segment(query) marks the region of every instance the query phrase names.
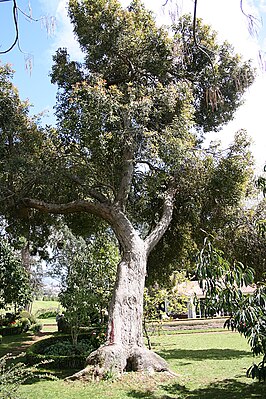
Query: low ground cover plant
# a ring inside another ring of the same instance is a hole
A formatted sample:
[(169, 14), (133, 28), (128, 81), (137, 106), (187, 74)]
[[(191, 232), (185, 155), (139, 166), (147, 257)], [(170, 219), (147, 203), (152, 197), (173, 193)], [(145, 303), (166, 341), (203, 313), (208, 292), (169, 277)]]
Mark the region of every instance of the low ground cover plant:
[(28, 348), (26, 352), (26, 361), (30, 364), (40, 363), (42, 361), (52, 361), (50, 365), (50, 369), (71, 369), (81, 367), (83, 367), (87, 356), (94, 350), (98, 348), (103, 341), (103, 335), (98, 331), (90, 331), (90, 333), (80, 334), (76, 345), (73, 345), (71, 335), (67, 334), (59, 335), (55, 335), (49, 338), (44, 339), (35, 343)]

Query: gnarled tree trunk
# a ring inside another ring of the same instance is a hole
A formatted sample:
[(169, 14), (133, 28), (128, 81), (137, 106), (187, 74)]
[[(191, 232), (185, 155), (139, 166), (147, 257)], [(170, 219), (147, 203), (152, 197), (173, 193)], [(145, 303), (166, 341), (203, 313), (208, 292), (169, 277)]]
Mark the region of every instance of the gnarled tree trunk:
[(173, 208), (173, 201), (176, 189), (172, 184), (165, 193), (164, 206), (162, 216), (157, 225), (145, 240), (141, 239), (139, 235), (127, 217), (121, 205), (113, 204), (106, 202), (94, 204), (86, 201), (79, 201), (66, 204), (50, 204), (26, 198), (24, 202), (28, 206), (45, 212), (63, 214), (84, 211), (96, 214), (110, 223), (120, 244), (122, 256), (121, 261), (118, 266), (116, 282), (109, 310), (109, 317), (106, 343), (88, 356), (85, 369), (75, 374), (67, 379), (76, 379), (91, 373), (95, 376), (103, 376), (106, 372), (111, 371), (119, 374), (125, 371), (168, 371), (168, 365), (162, 358), (145, 347), (143, 339), (142, 325), (143, 307), (143, 297), (148, 255), (166, 231), (171, 221)]
[(98, 367), (99, 375), (109, 370), (120, 373), (124, 371), (160, 371), (169, 370), (165, 361), (153, 352), (146, 348), (143, 341), (142, 323), (143, 307), (143, 296), (146, 272), (147, 252), (146, 245), (144, 241), (137, 237), (136, 242), (129, 252), (125, 253), (118, 267), (117, 277), (109, 312), (109, 317), (107, 337), (106, 343), (96, 351), (90, 354), (87, 360), (87, 365), (93, 365)]

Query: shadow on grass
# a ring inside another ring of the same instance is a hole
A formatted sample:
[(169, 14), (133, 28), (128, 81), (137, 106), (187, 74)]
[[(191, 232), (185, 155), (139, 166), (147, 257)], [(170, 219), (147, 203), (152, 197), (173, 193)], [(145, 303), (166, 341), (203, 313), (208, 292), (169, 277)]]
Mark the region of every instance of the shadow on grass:
[(23, 333), (21, 334), (9, 336), (5, 336), (3, 337), (2, 342), (0, 346), (0, 357), (5, 355), (8, 353), (16, 351), (17, 352), (20, 350), (20, 352), (24, 351), (19, 349), (23, 346), (23, 342), (32, 340), (33, 335), (29, 333)]
[(57, 370), (42, 369), (38, 369), (38, 370), (33, 372), (33, 376), (32, 377), (27, 379), (23, 384), (24, 385), (30, 385), (45, 381), (46, 380), (50, 381), (53, 380), (63, 380), (67, 377), (71, 376), (72, 375), (76, 372), (81, 371), (79, 370), (71, 370), (67, 369)]
[(249, 399), (253, 398), (262, 399), (266, 399), (266, 383), (255, 382), (250, 384), (242, 382), (233, 379), (229, 379), (220, 382), (214, 383), (204, 388), (191, 391), (184, 386), (178, 384), (174, 384), (162, 387), (165, 393), (160, 396), (155, 393), (146, 392), (134, 390), (128, 392), (128, 397), (138, 399), (209, 399), (234, 399), (238, 398), (245, 399)]
[(249, 356), (250, 356), (250, 351), (246, 351), (229, 349), (212, 349), (192, 350), (174, 349), (172, 350), (163, 350), (157, 351), (158, 354), (167, 360), (172, 359), (181, 359), (197, 361), (214, 360), (227, 360)]

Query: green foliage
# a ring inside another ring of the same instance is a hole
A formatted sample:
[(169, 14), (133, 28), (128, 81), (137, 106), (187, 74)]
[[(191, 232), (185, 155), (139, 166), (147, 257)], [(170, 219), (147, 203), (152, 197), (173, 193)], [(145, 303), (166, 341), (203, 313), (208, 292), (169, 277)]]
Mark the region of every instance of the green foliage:
[(165, 317), (170, 317), (187, 311), (187, 297), (183, 294), (178, 293), (178, 284), (187, 280), (185, 277), (184, 272), (179, 272), (175, 271), (169, 278), (169, 282), (167, 287), (161, 287), (157, 284), (156, 284), (145, 289), (144, 296), (144, 316), (146, 320), (156, 320), (161, 319)]
[(72, 334), (74, 343), (77, 343), (77, 337), (81, 326), (86, 325), (105, 324), (105, 316), (114, 282), (115, 270), (119, 258), (117, 249), (110, 234), (101, 234), (86, 241), (80, 237), (76, 237), (67, 229), (65, 228), (57, 233), (55, 245), (57, 248), (57, 252), (53, 266), (54, 273), (58, 274), (61, 278), (62, 290), (59, 295), (59, 299), (64, 309), (64, 316), (70, 327)]
[(30, 329), (33, 333), (34, 334), (36, 335), (39, 334), (43, 327), (43, 324), (41, 323), (36, 323), (32, 325), (31, 325)]
[(92, 345), (90, 341), (91, 340), (89, 340), (82, 339), (78, 341), (76, 346), (75, 346), (69, 341), (59, 342), (45, 348), (44, 353), (45, 355), (62, 356), (68, 356), (80, 354), (87, 356), (95, 349)]
[(241, 62), (241, 57), (233, 52), (233, 48), (227, 41), (218, 46), (217, 39), (217, 33), (213, 31), (210, 26), (204, 24), (202, 19), (197, 19), (195, 36), (197, 41), (203, 46), (204, 52), (197, 44), (192, 33), (192, 19), (189, 14), (180, 18), (180, 20), (173, 28), (175, 34), (174, 40), (179, 58), (176, 63), (175, 72), (177, 76), (189, 79), (192, 83), (195, 112), (195, 123), (198, 130), (207, 132), (208, 131), (219, 130), (221, 126), (231, 120), (236, 109), (242, 103), (241, 99), (242, 95), (246, 89), (254, 81), (254, 72), (251, 67), (251, 62)]
[(21, 329), (22, 327), (22, 332), (27, 332), (30, 328), (31, 327), (31, 323), (29, 319), (24, 317), (20, 319)]
[(9, 244), (6, 240), (0, 237), (0, 309), (6, 307), (4, 306), (14, 304), (17, 306), (23, 306), (31, 300), (31, 290), (30, 279), (29, 275), (23, 266), (20, 258), (14, 249)]
[(17, 363), (11, 364), (6, 362), (11, 359), (13, 360), (17, 357), (12, 357), (11, 355), (7, 355), (0, 358), (0, 399), (18, 399), (21, 397), (18, 391), (20, 386), (26, 381), (33, 376), (33, 372), (28, 369), (23, 363)]
[(264, 197), (266, 197), (266, 179), (265, 175), (266, 171), (266, 166), (265, 164), (263, 171), (264, 173), (260, 176), (258, 178), (256, 182), (257, 187), (262, 191)]
[(254, 275), (253, 270), (239, 263), (231, 264), (226, 260), (225, 255), (222, 251), (215, 248), (209, 239), (205, 239), (204, 249), (200, 253), (196, 277), (199, 279), (200, 285), (205, 294), (205, 306), (207, 310), (207, 314), (211, 315), (220, 311), (226, 311), (231, 315), (224, 325), (237, 331), (247, 339), (252, 351), (255, 356), (263, 354), (263, 359), (260, 363), (249, 368), (248, 375), (254, 378), (265, 379), (266, 333), (266, 317), (265, 313), (266, 305), (266, 285), (262, 284), (256, 288), (252, 294), (246, 295), (240, 289), (254, 283)]
[[(192, 276), (194, 273), (197, 253), (201, 250), (205, 232), (214, 236), (218, 247), (231, 254), (231, 257), (251, 266), (263, 269), (265, 246), (262, 240), (256, 242), (255, 237), (251, 245), (246, 245), (247, 241), (239, 228), (245, 224), (243, 231), (248, 237), (250, 226), (246, 222), (247, 211), (243, 210), (242, 204), (250, 193), (252, 185), (252, 158), (250, 152), (250, 143), (245, 131), (241, 130), (235, 135), (235, 139), (226, 151), (222, 151), (219, 143), (213, 143), (207, 151), (198, 150), (199, 159), (194, 156), (194, 163), (185, 168), (179, 179), (179, 189), (175, 197), (175, 206), (172, 223), (170, 227), (150, 255), (148, 262), (148, 281), (150, 285), (155, 281), (160, 281), (165, 284), (173, 271), (177, 269), (186, 269)], [(253, 258), (253, 262), (246, 262), (245, 255), (247, 249)], [(257, 217), (263, 214), (263, 206), (260, 212), (258, 207)], [(153, 207), (158, 206), (153, 199)], [(257, 250), (252, 252), (253, 246)], [(159, 268), (158, 265), (165, 265)]]
[(235, 211), (234, 216), (229, 219), (227, 223), (227, 228), (220, 231), (218, 237), (216, 237), (216, 244), (226, 252), (229, 260), (237, 259), (244, 264), (248, 265), (254, 269), (256, 282), (265, 281), (266, 261), (266, 244), (265, 225), (266, 203), (264, 199), (262, 201), (249, 209), (239, 209)]
[(37, 319), (55, 318), (57, 316), (58, 312), (58, 308), (50, 308), (46, 309), (46, 308), (44, 309), (38, 309), (38, 310), (35, 315)]
[(83, 367), (87, 356), (90, 351), (97, 349), (102, 342), (101, 339), (101, 335), (99, 331), (92, 330), (89, 334), (80, 334), (76, 345), (73, 345), (71, 335), (60, 335), (40, 340), (29, 347), (26, 352), (26, 359), (29, 364), (34, 364), (46, 361), (49, 362), (49, 367), (55, 369), (70, 369)]
[(32, 324), (36, 323), (37, 319), (36, 321), (36, 316), (27, 311), (24, 310), (19, 313), (19, 318), (27, 318), (30, 322)]

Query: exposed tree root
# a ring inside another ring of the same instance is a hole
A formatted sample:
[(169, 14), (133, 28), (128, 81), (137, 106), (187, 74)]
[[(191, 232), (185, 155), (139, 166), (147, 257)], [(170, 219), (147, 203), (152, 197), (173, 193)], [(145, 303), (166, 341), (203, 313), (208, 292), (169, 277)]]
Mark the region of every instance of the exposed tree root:
[(111, 373), (116, 376), (119, 376), (128, 371), (146, 372), (152, 374), (155, 372), (167, 372), (168, 375), (177, 376), (171, 372), (165, 360), (154, 352), (149, 350), (145, 347), (134, 347), (126, 349), (121, 345), (113, 344), (111, 345), (103, 346), (89, 355), (86, 361), (86, 367), (82, 370), (65, 379), (71, 381), (79, 379), (88, 379), (99, 380), (106, 377), (107, 373)]

